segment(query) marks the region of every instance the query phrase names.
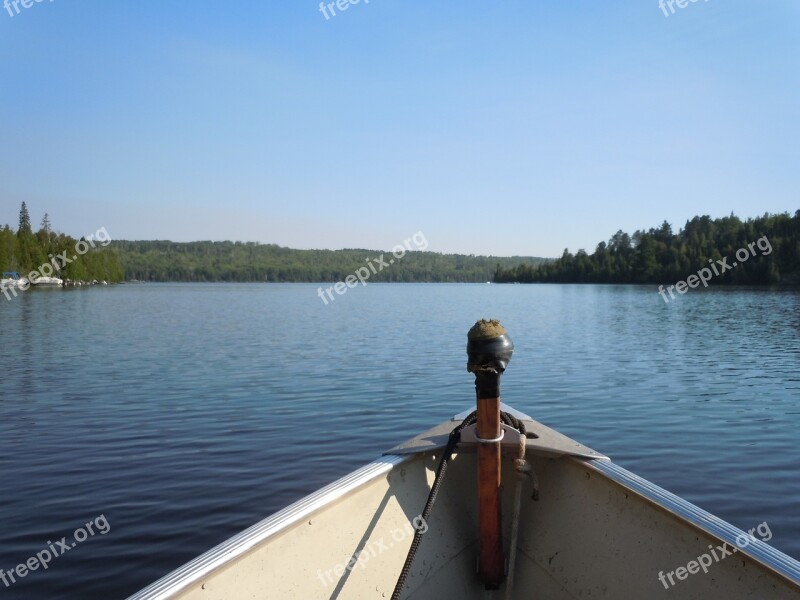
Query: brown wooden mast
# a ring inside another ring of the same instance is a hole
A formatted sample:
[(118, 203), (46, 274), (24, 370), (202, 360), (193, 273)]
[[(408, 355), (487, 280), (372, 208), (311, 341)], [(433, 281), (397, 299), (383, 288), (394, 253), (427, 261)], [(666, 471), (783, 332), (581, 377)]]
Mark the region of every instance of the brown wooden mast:
[(474, 373), (476, 378), (477, 416), (476, 430), (479, 441), (477, 452), (477, 475), (480, 545), (479, 576), (488, 589), (496, 589), (502, 582), (504, 575), (504, 562), (502, 534), (501, 497), (501, 447), (500, 442), (502, 431), (500, 413), (500, 377), (509, 362), (513, 349), (513, 343), (505, 334), (505, 330), (499, 321), (477, 321), (468, 334), (468, 370)]

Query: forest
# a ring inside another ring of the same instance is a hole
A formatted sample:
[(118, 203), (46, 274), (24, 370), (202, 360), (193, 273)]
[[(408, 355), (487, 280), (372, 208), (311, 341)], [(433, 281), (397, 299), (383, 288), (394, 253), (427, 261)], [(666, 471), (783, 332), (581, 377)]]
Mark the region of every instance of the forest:
[[(361, 249), (329, 250), (300, 250), (255, 242), (205, 241), (182, 243), (167, 241), (131, 241), (115, 240), (107, 247), (97, 246), (53, 275), (74, 281), (101, 280), (116, 282), (131, 280), (159, 282), (334, 282), (343, 280), (370, 261), (375, 263), (382, 253), (388, 261), (391, 257), (390, 252)], [(370, 281), (397, 282), (480, 282), (491, 281), (497, 268), (540, 265), (545, 259), (533, 257), (494, 257), (414, 251), (406, 253), (391, 266), (373, 275)], [(64, 252), (71, 257), (79, 240), (53, 230), (49, 217), (46, 213), (37, 232), (33, 231), (27, 205), (23, 202), (20, 209), (19, 226), (16, 232), (8, 225), (0, 230), (0, 270), (19, 272), (23, 277)]]
[[(31, 272), (40, 270), (44, 264), (47, 271), (41, 274), (47, 275), (51, 269), (45, 265), (57, 265), (58, 269), (54, 266), (52, 276), (66, 280), (79, 281), (97, 281), (120, 282), (124, 277), (122, 267), (115, 252), (110, 245), (94, 244), (94, 248), (89, 244), (84, 244), (79, 247), (88, 249), (85, 253), (76, 252), (76, 247), (83, 238), (77, 239), (53, 230), (48, 214), (45, 213), (38, 231), (33, 231), (27, 204), (23, 202), (20, 209), (18, 230), (14, 231), (7, 223), (0, 231), (0, 272), (17, 272), (23, 277), (27, 277)], [(64, 266), (58, 256), (77, 257)]]
[[(734, 215), (716, 219), (706, 216), (693, 217), (676, 234), (666, 220), (660, 227), (628, 233), (619, 230), (606, 242), (600, 242), (591, 255), (582, 249), (573, 255), (567, 250), (556, 260), (534, 257), (496, 257), (412, 251), (399, 258), (389, 267), (372, 274), (371, 282), (461, 282), (534, 283), (627, 283), (670, 284), (685, 279), (705, 266), (726, 259), (732, 264), (737, 251), (760, 240), (770, 248), (769, 253), (757, 249), (750, 259), (725, 272), (715, 283), (742, 284), (800, 284), (800, 209), (792, 216), (788, 213), (765, 215), (743, 221)], [(184, 242), (115, 240), (106, 247), (97, 245), (53, 275), (75, 281), (105, 280), (111, 282), (130, 280), (161, 282), (340, 282), (366, 264), (376, 263), (381, 254), (393, 258), (388, 251), (360, 249), (326, 250), (302, 250), (255, 242), (211, 241)], [(71, 256), (80, 240), (54, 230), (46, 213), (37, 232), (33, 230), (28, 209), (23, 201), (16, 232), (8, 224), (0, 230), (0, 271), (15, 271), (25, 276), (64, 252)]]
[(530, 283), (537, 282), (560, 283), (610, 283), (671, 284), (684, 279), (705, 267), (727, 258), (729, 266), (736, 262), (736, 251), (767, 237), (761, 245), (772, 250), (764, 253), (757, 246), (754, 255), (715, 279), (714, 284), (800, 284), (800, 209), (792, 216), (788, 213), (761, 216), (743, 221), (732, 214), (728, 217), (715, 219), (708, 216), (698, 216), (688, 221), (678, 233), (674, 233), (670, 224), (665, 221), (659, 228), (637, 231), (632, 236), (620, 230), (606, 242), (600, 242), (591, 255), (582, 249), (573, 255), (566, 248), (560, 258), (542, 265), (519, 265), (515, 267), (498, 267), (493, 280), (499, 283)]
[[(382, 253), (387, 261), (393, 258), (389, 251), (358, 249), (330, 250), (302, 250), (255, 242), (205, 241), (182, 243), (167, 241), (114, 241), (114, 247), (118, 254), (127, 279), (147, 281), (222, 282), (334, 282), (343, 280), (370, 261), (375, 264)], [(535, 267), (546, 259), (531, 257), (494, 257), (414, 251), (407, 253), (388, 268), (380, 270), (370, 278), (370, 282), (482, 282), (491, 281), (497, 268)]]

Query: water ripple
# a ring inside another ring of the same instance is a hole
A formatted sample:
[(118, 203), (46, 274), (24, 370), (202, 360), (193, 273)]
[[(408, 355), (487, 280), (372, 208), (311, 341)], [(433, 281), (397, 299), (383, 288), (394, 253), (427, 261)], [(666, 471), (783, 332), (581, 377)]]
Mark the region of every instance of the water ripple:
[(0, 567), (8, 569), (100, 514), (107, 516), (111, 532), (94, 538), (3, 592), (5, 598), (122, 598), (240, 530), (379, 455), (385, 449), (473, 404), (474, 387), (465, 367), (465, 333), (477, 317), (501, 317), (516, 343), (516, 353), (503, 382), (504, 400), (608, 455), (624, 466), (746, 529), (768, 521), (775, 546), (800, 558), (800, 522), (796, 521), (800, 455), (795, 439), (800, 421), (800, 294), (794, 291), (724, 289), (693, 292), (666, 306), (650, 287), (604, 286), (369, 285), (324, 306), (310, 285), (178, 285), (168, 284), (72, 290), (57, 294), (28, 293), (0, 305), (0, 361), (5, 376), (0, 393), (0, 463), (6, 484), (0, 505)]

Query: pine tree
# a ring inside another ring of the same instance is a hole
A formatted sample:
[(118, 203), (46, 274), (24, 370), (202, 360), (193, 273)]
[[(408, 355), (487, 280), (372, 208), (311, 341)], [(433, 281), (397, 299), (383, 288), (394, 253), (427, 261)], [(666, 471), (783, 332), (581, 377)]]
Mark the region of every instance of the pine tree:
[(32, 231), (29, 213), (25, 202), (23, 201), (21, 205), (19, 216), (19, 225), (17, 233), (18, 238), (23, 236), (32, 235)]
[(50, 254), (52, 251), (52, 238), (53, 240), (51, 225), (48, 213), (45, 213), (41, 223), (40, 229), (36, 235), (42, 248), (46, 254)]

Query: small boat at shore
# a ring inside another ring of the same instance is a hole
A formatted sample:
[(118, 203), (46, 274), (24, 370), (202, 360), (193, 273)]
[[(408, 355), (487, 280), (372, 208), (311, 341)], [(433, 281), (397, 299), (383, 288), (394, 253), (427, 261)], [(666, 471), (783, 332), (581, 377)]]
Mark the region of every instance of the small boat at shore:
[(135, 594), (128, 600), (363, 599), (501, 599), (572, 600), (576, 598), (649, 599), (670, 593), (680, 599), (750, 599), (777, 600), (800, 599), (800, 563), (765, 543), (773, 536), (766, 522), (745, 532), (615, 464), (609, 458), (501, 403), (499, 381), (513, 353), (513, 344), (498, 321), (479, 321), (467, 336), (468, 370), (475, 375), (477, 410), (467, 410), (387, 451), (382, 457), (258, 523)]
[(0, 289), (20, 289), (24, 290), (33, 287), (40, 288), (63, 287), (65, 282), (61, 279), (56, 277), (42, 276), (35, 278), (31, 280), (26, 277), (21, 277), (19, 273), (15, 272), (4, 272), (3, 277), (0, 281)]
[(38, 288), (59, 287), (63, 287), (65, 282), (61, 279), (56, 277), (49, 277), (41, 276), (31, 281), (31, 286)]
[(20, 277), (19, 273), (15, 272), (3, 272), (2, 277), (0, 280), (0, 290), (5, 289), (17, 288), (21, 286), (24, 280)]

